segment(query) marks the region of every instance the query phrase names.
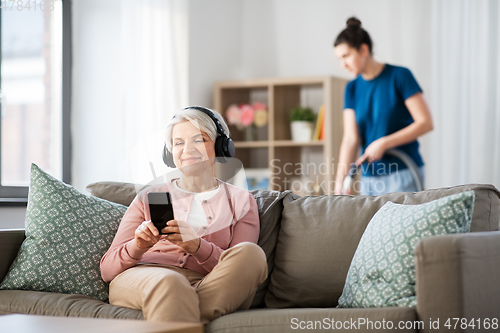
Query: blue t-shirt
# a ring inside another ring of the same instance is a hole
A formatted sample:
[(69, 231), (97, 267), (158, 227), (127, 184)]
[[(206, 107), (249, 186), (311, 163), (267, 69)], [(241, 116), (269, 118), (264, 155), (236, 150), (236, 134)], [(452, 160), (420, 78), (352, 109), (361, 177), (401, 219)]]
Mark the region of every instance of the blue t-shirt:
[[(361, 152), (363, 153), (368, 145), (379, 138), (389, 135), (402, 129), (413, 123), (413, 119), (405, 104), (405, 100), (417, 93), (422, 91), (411, 72), (406, 68), (386, 64), (380, 74), (372, 80), (365, 80), (361, 75), (347, 84), (345, 91), (345, 108), (354, 110), (361, 140)], [(362, 175), (369, 176), (386, 175), (408, 167), (398, 159), (391, 156), (384, 156), (381, 160), (371, 164), (364, 163), (362, 167)], [(424, 164), (418, 149), (419, 145), (417, 141), (396, 147), (409, 155), (419, 167)]]

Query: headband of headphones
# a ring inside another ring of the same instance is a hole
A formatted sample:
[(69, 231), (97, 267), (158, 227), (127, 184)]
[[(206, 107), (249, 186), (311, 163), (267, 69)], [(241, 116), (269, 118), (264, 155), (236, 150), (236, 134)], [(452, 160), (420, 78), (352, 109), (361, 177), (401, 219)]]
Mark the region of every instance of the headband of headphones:
[[(214, 111), (211, 110), (205, 107), (199, 106), (192, 106), (182, 109), (181, 111), (190, 109), (194, 109), (202, 112), (209, 116), (212, 120), (216, 126), (217, 132), (220, 135), (225, 135), (225, 132), (217, 117), (215, 116)], [(172, 118), (175, 118), (175, 114), (174, 117)]]

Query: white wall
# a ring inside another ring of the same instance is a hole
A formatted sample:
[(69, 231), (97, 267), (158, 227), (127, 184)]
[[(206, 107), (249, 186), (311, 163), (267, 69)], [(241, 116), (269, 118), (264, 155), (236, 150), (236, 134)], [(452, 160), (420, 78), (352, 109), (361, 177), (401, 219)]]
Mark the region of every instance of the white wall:
[[(340, 67), (333, 51), (333, 42), (340, 31), (344, 29), (347, 18), (354, 15), (362, 21), (363, 26), (370, 34), (374, 43), (375, 58), (381, 61), (406, 66), (413, 70), (423, 86), (428, 86), (430, 81), (430, 57), (431, 37), (429, 13), (431, 5), (430, 1), (413, 0), (409, 1), (387, 0), (382, 1), (356, 0), (347, 1), (339, 0), (281, 0), (265, 1), (244, 0), (244, 14), (242, 58), (243, 56), (244, 77), (280, 76), (332, 75), (349, 78), (349, 74)], [(264, 23), (260, 23), (260, 13), (264, 12)], [(255, 29), (257, 16), (259, 20), (259, 28)]]
[(189, 105), (211, 106), (213, 97), (213, 83), (218, 80), (225, 80), (229, 78), (244, 78), (242, 71), (244, 67), (241, 60), (241, 52), (243, 41), (241, 37), (241, 31), (243, 16), (243, 2), (231, 0), (189, 0)]

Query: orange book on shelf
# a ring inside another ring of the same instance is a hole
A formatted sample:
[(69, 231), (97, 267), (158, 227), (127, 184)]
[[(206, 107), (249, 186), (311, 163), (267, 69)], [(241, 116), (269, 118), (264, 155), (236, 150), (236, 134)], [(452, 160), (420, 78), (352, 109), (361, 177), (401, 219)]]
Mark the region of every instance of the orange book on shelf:
[(320, 140), (321, 138), (321, 134), (323, 130), (324, 126), (324, 115), (325, 109), (323, 104), (320, 108), (318, 115), (313, 138), (315, 140)]
[(320, 134), (319, 140), (321, 141), (324, 140), (324, 134), (325, 136), (324, 129), (324, 120), (322, 123)]

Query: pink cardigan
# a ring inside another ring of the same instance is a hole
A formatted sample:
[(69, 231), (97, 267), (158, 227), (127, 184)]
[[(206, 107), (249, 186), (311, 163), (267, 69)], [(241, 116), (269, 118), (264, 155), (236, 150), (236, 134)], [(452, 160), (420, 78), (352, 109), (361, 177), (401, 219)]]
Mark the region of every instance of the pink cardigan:
[(169, 183), (148, 187), (140, 192), (133, 201), (123, 217), (116, 235), (109, 249), (101, 259), (100, 267), (103, 280), (108, 282), (127, 269), (141, 263), (163, 264), (187, 268), (205, 274), (209, 273), (218, 262), (220, 256), (223, 251), (242, 242), (250, 242), (257, 243), (260, 230), (258, 210), (255, 199), (250, 192), (219, 180), (220, 188), (216, 195), (202, 203), (207, 219), (207, 226), (200, 228), (197, 233), (201, 240), (200, 246), (197, 252), (192, 254), (186, 253), (178, 246), (164, 239), (164, 235), (153, 247), (144, 249), (139, 248), (135, 245), (134, 236), (136, 228), (144, 221), (150, 220), (150, 216), (147, 196), (147, 192), (159, 192), (168, 191), (171, 195), (175, 219), (186, 221), (189, 214), (193, 195), (179, 190), (173, 183), (176, 179), (172, 179)]

